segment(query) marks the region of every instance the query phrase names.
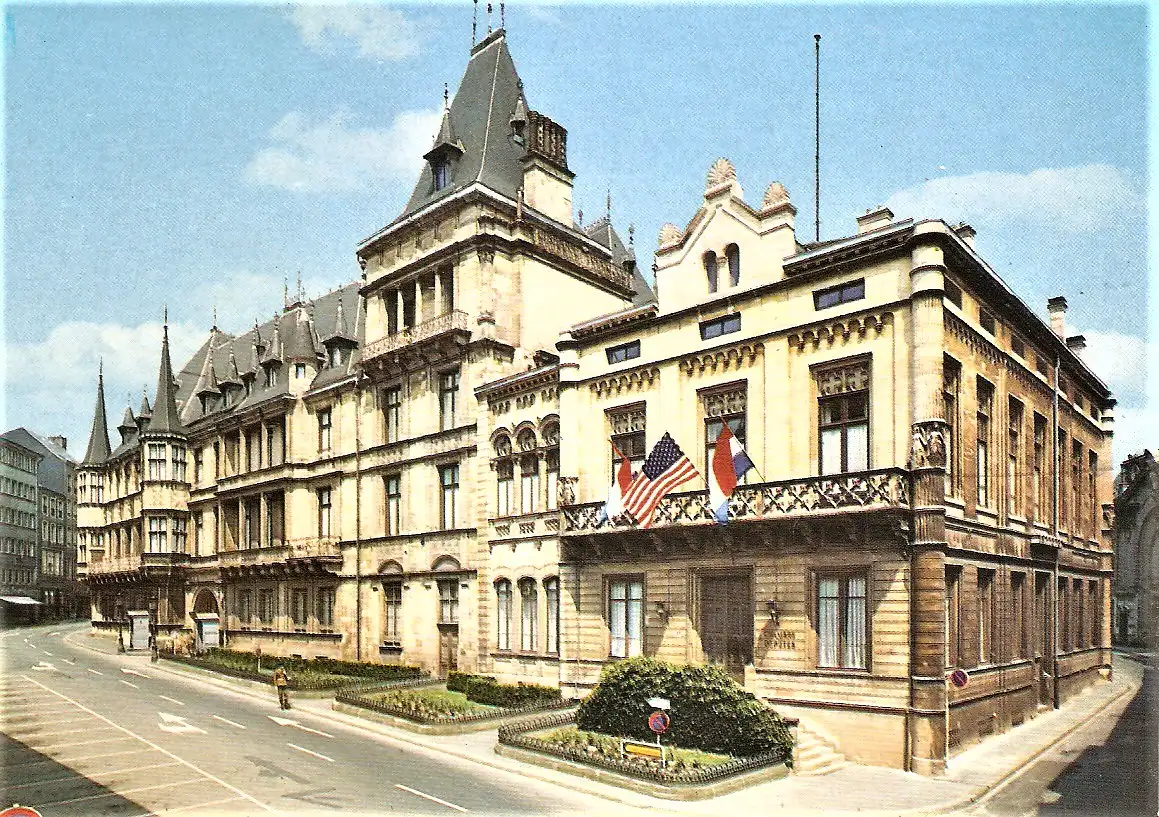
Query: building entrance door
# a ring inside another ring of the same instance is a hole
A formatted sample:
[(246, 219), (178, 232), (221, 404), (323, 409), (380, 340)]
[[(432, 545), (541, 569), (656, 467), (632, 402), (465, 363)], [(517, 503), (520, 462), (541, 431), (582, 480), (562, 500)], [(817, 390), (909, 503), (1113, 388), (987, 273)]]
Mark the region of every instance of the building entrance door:
[(220, 629), (218, 616), (209, 614), (196, 614), (197, 630), (196, 634), (198, 651), (205, 649), (220, 647)]
[(439, 673), (444, 678), (448, 673), (458, 669), (457, 660), (459, 641), (458, 624), (439, 624)]
[(707, 661), (723, 665), (732, 675), (743, 683), (745, 667), (753, 662), (753, 610), (750, 575), (702, 575), (700, 582), (700, 635), (704, 656)]
[(1048, 706), (1052, 703), (1051, 670), (1052, 663), (1050, 659), (1052, 654), (1050, 631), (1052, 620), (1048, 592), (1051, 577), (1045, 573), (1035, 573), (1035, 623), (1034, 662), (1038, 688), (1038, 706)]
[(146, 611), (129, 611), (128, 616), (130, 627), (130, 635), (128, 648), (135, 650), (145, 650), (149, 648), (150, 625), (150, 614)]

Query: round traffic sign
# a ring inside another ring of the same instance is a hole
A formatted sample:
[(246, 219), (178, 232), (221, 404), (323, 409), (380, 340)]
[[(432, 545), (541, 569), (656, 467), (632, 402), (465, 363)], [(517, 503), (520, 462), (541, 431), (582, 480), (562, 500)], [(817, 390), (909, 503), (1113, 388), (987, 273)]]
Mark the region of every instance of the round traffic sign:
[(965, 670), (958, 668), (951, 673), (950, 680), (953, 685), (959, 688), (963, 688), (968, 684), (969, 678), (968, 674)]
[(660, 734), (664, 733), (669, 730), (670, 720), (668, 714), (662, 711), (653, 711), (648, 719), (648, 724), (650, 729), (653, 733)]
[(42, 817), (40, 813), (35, 808), (21, 806), (15, 803), (13, 806), (0, 810), (0, 817)]

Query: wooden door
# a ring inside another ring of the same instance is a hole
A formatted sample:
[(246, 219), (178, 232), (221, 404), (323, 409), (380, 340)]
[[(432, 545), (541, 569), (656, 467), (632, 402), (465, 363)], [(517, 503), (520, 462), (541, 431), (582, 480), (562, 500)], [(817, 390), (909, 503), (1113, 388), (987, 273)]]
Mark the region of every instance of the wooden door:
[(753, 612), (750, 576), (745, 575), (702, 576), (700, 587), (701, 608), (699, 629), (705, 661), (723, 665), (734, 677), (743, 682), (745, 667), (753, 662)]
[(441, 676), (445, 678), (448, 673), (457, 669), (458, 641), (458, 625), (439, 625), (439, 671)]

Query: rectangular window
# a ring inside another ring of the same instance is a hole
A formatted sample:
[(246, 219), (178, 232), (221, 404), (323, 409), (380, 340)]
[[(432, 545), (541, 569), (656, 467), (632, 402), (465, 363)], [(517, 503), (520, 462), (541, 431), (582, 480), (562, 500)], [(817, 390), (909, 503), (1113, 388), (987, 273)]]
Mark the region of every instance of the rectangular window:
[(501, 651), (510, 651), (510, 629), (512, 614), (512, 591), (510, 581), (504, 579), (496, 582), (496, 597), (497, 607), (496, 611), (497, 629), (497, 649)]
[(870, 376), (870, 364), (868, 359), (859, 359), (813, 371), (818, 393), (818, 459), (820, 475), (861, 471), (869, 469), (868, 408)]
[(979, 317), (979, 322), (984, 331), (996, 337), (996, 322), (993, 314), (987, 310), (980, 308)]
[(440, 385), (439, 391), (440, 397), (440, 430), (447, 430), (454, 428), (456, 420), (456, 404), (460, 381), (460, 371), (456, 369), (441, 374), (439, 379)]
[(152, 553), (161, 553), (166, 552), (167, 546), (167, 540), (166, 519), (158, 517), (150, 517), (148, 524), (148, 550)]
[(1027, 629), (1029, 618), (1027, 614), (1027, 600), (1025, 574), (1013, 571), (1010, 575), (1011, 591), (1011, 597), (1010, 601), (1012, 613), (1013, 623), (1010, 634), (1011, 640), (1010, 648), (1012, 657), (1023, 658), (1028, 656), (1029, 641)]
[(1034, 416), (1033, 441), (1032, 490), (1034, 505), (1034, 521), (1042, 525), (1047, 519), (1047, 485), (1045, 477), (1046, 439), (1046, 418), (1036, 412)]
[(947, 423), (945, 461), (945, 496), (960, 497), (960, 470), (957, 462), (960, 452), (959, 438), (960, 434), (959, 409), (960, 378), (961, 366), (957, 361), (945, 355), (943, 361), (943, 417)]
[(641, 345), (639, 340), (635, 340), (628, 343), (623, 344), (606, 348), (607, 363), (612, 364), (623, 362), (627, 360), (639, 358), (641, 354)]
[(991, 664), (995, 662), (996, 656), (994, 637), (994, 571), (990, 569), (978, 569), (977, 574), (978, 659), (979, 664)]
[(818, 638), (818, 665), (824, 667), (866, 669), (866, 659), (867, 603), (866, 594), (867, 581), (864, 575), (848, 576), (818, 576), (817, 616)]
[(961, 621), (960, 586), (961, 568), (956, 566), (947, 566), (945, 570), (946, 592), (945, 608), (947, 641), (946, 642), (946, 663), (948, 667), (957, 667), (961, 665), (960, 647), (961, 629), (960, 625)]
[(1072, 595), (1074, 600), (1075, 616), (1075, 648), (1081, 648), (1087, 646), (1087, 613), (1085, 605), (1084, 581), (1075, 578), (1072, 585)]
[(451, 464), (439, 467), (441, 491), (441, 517), (442, 529), (447, 530), (455, 529), (457, 522), (457, 502), (459, 490), (459, 464)]
[(498, 517), (504, 517), (512, 514), (512, 500), (514, 464), (511, 459), (503, 459), (496, 462), (497, 486), (497, 496), (496, 513)]
[(187, 467), (186, 450), (183, 446), (173, 445), (171, 451), (172, 479), (183, 482), (186, 481)]
[(558, 509), (559, 473), (559, 448), (552, 448), (547, 451), (545, 459), (546, 463), (546, 510), (554, 510)]
[(331, 409), (327, 408), (319, 411), (317, 416), (318, 428), (318, 447), (320, 452), (330, 451), (332, 439), (332, 418)]
[(1093, 540), (1098, 539), (1100, 531), (1100, 506), (1098, 500), (1097, 485), (1098, 463), (1098, 455), (1092, 450), (1088, 453), (1087, 488), (1087, 499), (1090, 509), (1088, 516), (1089, 538)]
[(320, 538), (328, 538), (331, 534), (331, 520), (332, 500), (331, 487), (317, 489), (318, 517), (318, 534)]
[(864, 278), (844, 283), (827, 288), (813, 291), (813, 297), (816, 311), (842, 304), (864, 299), (865, 295)]
[(560, 591), (558, 578), (551, 578), (544, 582), (546, 601), (547, 620), (546, 637), (546, 652), (550, 654), (559, 654), (560, 606)]
[[(700, 396), (704, 414), (705, 433), (704, 440), (705, 445), (704, 474), (711, 470), (713, 456), (717, 440), (725, 424), (741, 445), (745, 445), (747, 438), (747, 383), (740, 383), (725, 388), (702, 392)], [(742, 476), (742, 482), (748, 478)]]
[(187, 519), (183, 518), (175, 518), (172, 525), (173, 553), (185, 553), (187, 542)]
[(945, 298), (960, 309), (962, 308), (962, 290), (957, 284), (945, 277), (944, 282), (944, 288)]
[(394, 474), (384, 477), (385, 503), (386, 518), (385, 523), (385, 532), (387, 536), (398, 536), (401, 531), (401, 475)]
[(1059, 647), (1059, 651), (1068, 651), (1071, 647), (1072, 632), (1070, 624), (1071, 617), (1069, 592), (1070, 584), (1069, 579), (1059, 578), (1057, 586), (1057, 597), (1058, 618), (1057, 623)]
[(319, 629), (323, 632), (332, 632), (334, 625), (334, 614), (336, 591), (335, 587), (318, 588), (316, 600), (316, 613)]
[(1082, 502), (1084, 493), (1085, 481), (1082, 471), (1084, 462), (1083, 449), (1081, 443), (1072, 438), (1071, 467), (1071, 486), (1072, 502), (1071, 502), (1073, 521), (1071, 528), (1072, 535), (1081, 536), (1084, 530), (1086, 514)]
[(396, 442), (400, 439), (401, 419), (401, 386), (395, 386), (385, 389), (384, 396), (385, 442), (390, 443)]
[(976, 458), (977, 486), (977, 505), (990, 508), (990, 422), (993, 411), (993, 386), (981, 378), (977, 378), (977, 454)]
[(525, 652), (533, 652), (536, 648), (536, 634), (538, 626), (538, 595), (536, 581), (530, 578), (520, 580), (519, 585), (521, 601), (521, 616), (520, 649)]
[(1067, 477), (1066, 458), (1067, 447), (1066, 442), (1067, 437), (1066, 432), (1060, 429), (1057, 434), (1055, 457), (1055, 465), (1057, 477), (1057, 486), (1058, 493), (1057, 498), (1059, 518), (1059, 528), (1070, 531), (1069, 518), (1069, 494), (1066, 484)]
[(194, 453), (194, 481), (196, 484), (200, 484), (203, 478), (204, 458), (204, 449), (200, 448), (197, 448)]
[(537, 511), (540, 485), (539, 470), (539, 459), (534, 453), (521, 457), (521, 512), (525, 514), (533, 513)]
[(719, 318), (702, 322), (699, 326), (702, 339), (706, 340), (718, 337), (727, 334), (739, 332), (741, 328), (741, 317), (739, 313), (736, 313)]
[(457, 579), (444, 579), (438, 581), (439, 603), (439, 623), (458, 623), (459, 585)]
[(1019, 337), (1013, 336), (1011, 340), (1011, 346), (1012, 350), (1018, 357), (1023, 358), (1025, 357), (1025, 344)]
[(1101, 620), (1097, 580), (1091, 580), (1087, 582), (1088, 596), (1088, 632), (1087, 643), (1092, 646), (1099, 646), (1101, 642)]
[(640, 656), (643, 651), (643, 607), (644, 591), (642, 578), (615, 578), (608, 581), (608, 614), (610, 634), (610, 656), (618, 658)]
[(308, 592), (306, 588), (293, 588), (291, 592), (291, 618), (296, 631), (304, 632), (307, 626)]
[(402, 604), (403, 588), (400, 582), (383, 583), (384, 602), (385, 606), (384, 613), (384, 642), (390, 644), (399, 644), (401, 640)]
[(1022, 511), (1023, 502), (1020, 460), (1022, 441), (1023, 405), (1011, 396), (1008, 400), (1008, 441), (1006, 479), (1007, 511), (1008, 516), (1018, 516)]
[(646, 444), (646, 415), (644, 403), (632, 406), (613, 409), (606, 412), (609, 425), (611, 444), (609, 451), (610, 479), (615, 479), (621, 463), (617, 450), (628, 459), (633, 473), (639, 472), (647, 455)]
[(275, 615), (274, 598), (274, 589), (264, 588), (259, 591), (259, 600), (258, 619), (264, 625), (273, 625)]
[(238, 611), (239, 625), (244, 628), (248, 626), (252, 621), (253, 614), (252, 599), (252, 591), (248, 590), (243, 590), (239, 592), (238, 605)]
[(150, 443), (148, 446), (148, 472), (150, 480), (161, 480), (165, 479), (165, 445)]

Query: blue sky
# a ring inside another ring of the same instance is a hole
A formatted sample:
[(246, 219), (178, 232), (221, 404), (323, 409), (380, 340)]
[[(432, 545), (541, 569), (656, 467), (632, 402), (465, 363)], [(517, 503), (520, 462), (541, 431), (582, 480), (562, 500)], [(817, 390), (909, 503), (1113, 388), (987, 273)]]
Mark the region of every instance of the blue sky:
[[(978, 249), (1017, 292), (1042, 314), (1049, 295), (1067, 295), (1071, 330), (1088, 334), (1090, 360), (1120, 396), (1116, 458), (1159, 440), (1147, 420), (1147, 54), (1143, 6), (1011, 5), (630, 6), (613, 4), (536, 6), (515, 2), (507, 7), (508, 38), (531, 105), (567, 126), (576, 203), (590, 221), (602, 214), (610, 187), (617, 226), (635, 223), (637, 250), (646, 264), (661, 223), (685, 223), (698, 204), (707, 167), (721, 154), (731, 158), (751, 202), (776, 178), (794, 195), (802, 237), (812, 236), (812, 34), (822, 33), (822, 238), (849, 234), (856, 214), (885, 201), (900, 215), (966, 220), (978, 228)], [(470, 47), (470, 3), (429, 6), (9, 5), (5, 43), (4, 315), (6, 364), (4, 428), (23, 424), (41, 433), (65, 433), (78, 456), (87, 442), (98, 357), (104, 355), (111, 420), (115, 425), (129, 393), (155, 389), (161, 305), (167, 302), (177, 366), (205, 338), (215, 306), (222, 329), (239, 332), (280, 308), (283, 278), (301, 276), (311, 297), (356, 278), (356, 242), (391, 220), (404, 203), (435, 128), (444, 81), (456, 88)]]

